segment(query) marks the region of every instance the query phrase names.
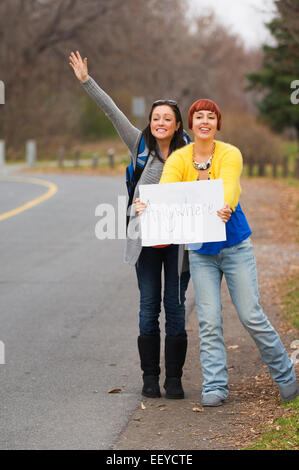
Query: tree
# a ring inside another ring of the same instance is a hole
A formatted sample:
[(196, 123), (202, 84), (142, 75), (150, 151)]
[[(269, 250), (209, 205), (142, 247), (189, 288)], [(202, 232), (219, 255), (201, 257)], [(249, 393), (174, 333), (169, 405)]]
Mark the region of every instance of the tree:
[(217, 22), (213, 16), (194, 18), (192, 29), (187, 14), (187, 0), (0, 0), (0, 80), (4, 81), (6, 89), (6, 105), (1, 107), (0, 124), (0, 137), (7, 141), (8, 147), (23, 148), (25, 138), (36, 138), (47, 147), (56, 140), (63, 141), (81, 138), (81, 117), (94, 112), (82, 104), (83, 93), (68, 64), (68, 57), (71, 51), (78, 49), (83, 57), (87, 56), (90, 74), (130, 118), (132, 96), (145, 96), (148, 110), (155, 99), (170, 98), (178, 100), (184, 115), (194, 100), (200, 97), (208, 97), (218, 102), (223, 111), (229, 107), (251, 111), (250, 98), (243, 92), (246, 83), (245, 72), (256, 69), (260, 59), (255, 51), (246, 51), (238, 39)]
[(259, 72), (248, 74), (248, 78), (250, 82), (249, 89), (254, 89), (262, 92), (262, 96), (261, 100), (258, 104), (258, 108), (262, 117), (271, 124), (274, 129), (280, 131), (288, 127), (294, 127), (297, 131), (298, 139), (299, 137), (299, 106), (292, 103), (291, 98), (292, 89), (291, 85), (294, 80), (299, 79), (299, 0), (278, 0), (275, 2), (277, 9), (277, 15), (267, 26), (276, 42), (274, 46), (265, 45), (263, 48), (264, 52), (264, 57), (262, 67)]
[[(69, 54), (70, 43), (75, 45), (87, 43), (87, 32), (98, 19), (105, 19), (122, 4), (122, 0), (75, 0), (0, 0), (0, 68), (1, 80), (5, 82), (6, 98), (6, 103), (2, 110), (1, 132), (7, 140), (16, 144), (24, 139), (38, 135), (42, 129), (40, 122), (48, 133), (54, 124), (60, 121), (60, 125), (65, 125), (66, 117), (70, 115), (71, 104), (67, 105), (68, 89), (67, 91), (64, 69), (68, 72), (66, 46)], [(59, 90), (63, 86), (65, 95), (59, 96)], [(134, 0), (126, 0), (129, 5)]]

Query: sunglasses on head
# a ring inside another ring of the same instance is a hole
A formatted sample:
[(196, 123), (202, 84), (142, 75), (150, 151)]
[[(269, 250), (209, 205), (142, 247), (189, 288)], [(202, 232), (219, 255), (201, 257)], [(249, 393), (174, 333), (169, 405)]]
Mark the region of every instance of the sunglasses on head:
[(160, 105), (167, 104), (177, 106), (178, 103), (176, 101), (172, 100), (158, 100), (154, 102), (153, 101), (153, 106), (156, 105)]

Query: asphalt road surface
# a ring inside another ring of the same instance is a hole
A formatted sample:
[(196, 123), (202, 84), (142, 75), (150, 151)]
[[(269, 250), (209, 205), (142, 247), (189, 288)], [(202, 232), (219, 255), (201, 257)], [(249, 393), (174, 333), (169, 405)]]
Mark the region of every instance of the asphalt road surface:
[[(124, 180), (119, 178), (52, 175), (34, 175), (34, 177), (54, 183), (59, 190), (52, 197), (29, 209), (0, 221), (0, 340), (5, 348), (5, 358), (0, 366), (0, 449), (110, 449), (127, 424), (134, 409), (140, 405), (141, 374), (137, 352), (138, 320), (138, 295), (134, 269), (122, 263), (125, 240), (98, 240), (95, 235), (95, 227), (99, 218), (95, 216), (95, 208), (102, 203), (112, 204), (117, 209), (118, 196), (126, 193)], [(0, 215), (46, 193), (46, 187), (26, 182), (27, 174), (20, 181), (9, 180), (9, 176), (0, 178)], [(121, 393), (107, 393), (114, 388), (121, 388)]]

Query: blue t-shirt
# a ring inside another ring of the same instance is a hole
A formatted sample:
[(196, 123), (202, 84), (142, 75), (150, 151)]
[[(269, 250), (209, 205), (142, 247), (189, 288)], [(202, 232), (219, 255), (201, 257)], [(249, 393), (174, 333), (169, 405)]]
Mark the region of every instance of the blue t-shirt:
[(235, 211), (233, 211), (229, 220), (226, 224), (226, 241), (215, 242), (211, 242), (203, 243), (200, 249), (196, 249), (200, 244), (189, 244), (189, 249), (197, 252), (201, 254), (210, 255), (218, 254), (223, 248), (230, 247), (240, 243), (251, 235), (252, 232), (250, 228), (246, 218), (243, 212), (239, 203), (236, 207)]

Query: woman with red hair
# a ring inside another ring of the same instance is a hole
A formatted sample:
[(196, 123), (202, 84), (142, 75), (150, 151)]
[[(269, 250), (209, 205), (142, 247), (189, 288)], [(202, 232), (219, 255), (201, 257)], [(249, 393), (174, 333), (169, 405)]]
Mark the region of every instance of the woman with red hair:
[(210, 100), (202, 99), (192, 104), (188, 113), (188, 124), (194, 135), (194, 142), (172, 153), (165, 163), (160, 183), (217, 179), (223, 179), (225, 204), (233, 211), (226, 225), (226, 241), (189, 245), (190, 271), (194, 286), (199, 323), (200, 353), (203, 375), (202, 406), (220, 406), (228, 395), (228, 372), (226, 362), (226, 351), (223, 338), (221, 297), (220, 292), (223, 275), (225, 276), (232, 301), (238, 313), (240, 320), (255, 342), (265, 363), (268, 365), (271, 376), (280, 389), (280, 394), (283, 401), (290, 401), (299, 395), (299, 390), (293, 365), (277, 333), (268, 320), (259, 303), (259, 298), (255, 260), (250, 236), (251, 231), (239, 202), (239, 197), (241, 192), (240, 179), (242, 168), (242, 155), (237, 147), (214, 139), (217, 130), (221, 129), (221, 112), (217, 104)]

